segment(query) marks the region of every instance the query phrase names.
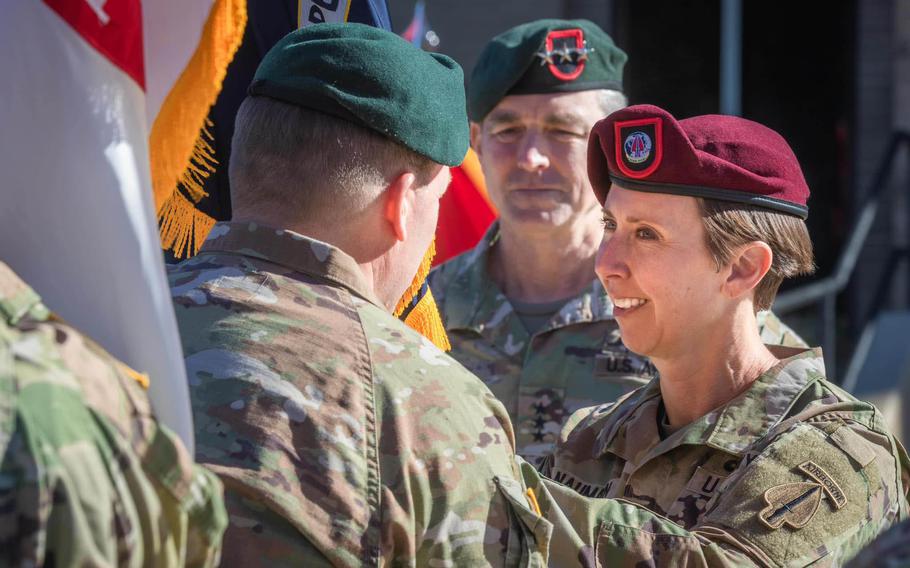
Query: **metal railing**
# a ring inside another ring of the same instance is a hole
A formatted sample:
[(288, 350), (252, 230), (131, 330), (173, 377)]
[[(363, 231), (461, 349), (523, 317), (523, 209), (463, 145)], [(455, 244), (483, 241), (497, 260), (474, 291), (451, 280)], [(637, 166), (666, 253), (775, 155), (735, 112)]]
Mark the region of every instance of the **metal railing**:
[[(779, 315), (815, 304), (819, 306), (819, 335), (825, 356), (828, 378), (833, 380), (837, 377), (836, 370), (836, 297), (848, 284), (855, 270), (858, 259), (878, 215), (882, 200), (893, 187), (889, 182), (894, 170), (895, 159), (903, 147), (910, 147), (910, 132), (898, 131), (893, 133), (891, 139), (874, 177), (865, 201), (853, 225), (846, 245), (831, 275), (795, 289), (779, 294), (774, 303), (773, 310)], [(885, 301), (895, 275), (897, 263), (908, 258), (907, 250), (892, 246), (888, 270), (878, 280), (877, 292), (871, 306), (856, 324), (860, 330), (877, 315)], [(849, 367), (854, 367), (856, 362), (852, 360), (862, 351), (854, 349)]]

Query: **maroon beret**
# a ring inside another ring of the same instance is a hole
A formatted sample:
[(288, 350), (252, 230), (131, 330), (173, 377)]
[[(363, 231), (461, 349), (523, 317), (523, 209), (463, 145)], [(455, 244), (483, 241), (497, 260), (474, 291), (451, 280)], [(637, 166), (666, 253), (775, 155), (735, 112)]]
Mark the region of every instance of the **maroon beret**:
[(678, 121), (665, 110), (651, 105), (636, 105), (619, 110), (598, 122), (592, 130), (588, 148), (588, 174), (598, 200), (603, 204), (612, 182), (632, 190), (693, 196), (753, 205), (806, 218), (809, 190), (796, 157), (786, 141), (776, 132), (758, 123), (734, 116), (714, 115), (698, 116)]

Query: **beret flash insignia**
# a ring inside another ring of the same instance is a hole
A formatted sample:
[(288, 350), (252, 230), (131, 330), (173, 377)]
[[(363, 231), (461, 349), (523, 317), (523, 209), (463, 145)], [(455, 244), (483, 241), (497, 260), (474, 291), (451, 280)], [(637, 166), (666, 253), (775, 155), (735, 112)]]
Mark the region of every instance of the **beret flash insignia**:
[(662, 123), (660, 118), (649, 118), (640, 120), (618, 121), (614, 124), (615, 132), (615, 148), (617, 165), (624, 175), (630, 178), (637, 179), (646, 177), (655, 171), (660, 164), (663, 154)]
[(563, 81), (572, 81), (579, 77), (584, 70), (588, 55), (595, 50), (586, 46), (583, 30), (579, 28), (563, 30), (555, 30), (548, 33), (545, 42), (545, 48), (535, 54), (540, 60), (541, 65), (546, 64), (551, 73), (557, 78)]

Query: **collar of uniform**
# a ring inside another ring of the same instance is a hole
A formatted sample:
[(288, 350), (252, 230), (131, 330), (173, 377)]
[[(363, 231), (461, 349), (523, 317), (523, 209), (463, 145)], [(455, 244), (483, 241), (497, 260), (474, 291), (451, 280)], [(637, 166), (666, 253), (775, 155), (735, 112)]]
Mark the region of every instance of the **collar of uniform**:
[(48, 314), (47, 310), (41, 302), (40, 296), (29, 286), (9, 267), (4, 263), (0, 261), (0, 315), (8, 325), (15, 325), (25, 316), (30, 314), (37, 319), (45, 319)]
[[(498, 220), (493, 223), (479, 242), (462, 260), (463, 265), (447, 291), (445, 320), (449, 330), (462, 329), (482, 333), (484, 329), (497, 326), (514, 310), (502, 291), (491, 278), (487, 269), (490, 251), (500, 237), (500, 226)], [(592, 286), (565, 304), (559, 311), (537, 334), (577, 323), (612, 319), (613, 305), (599, 280), (594, 278)], [(483, 309), (498, 306), (496, 310)]]
[(617, 402), (605, 427), (601, 429), (596, 438), (595, 455), (599, 457), (609, 452), (618, 456), (627, 461), (637, 462), (636, 456), (652, 447), (660, 441), (657, 426), (657, 409), (661, 401), (659, 383), (659, 379), (653, 379), (646, 385)]
[(494, 302), (498, 303), (502, 293), (498, 286), (489, 278), (486, 267), (490, 249), (499, 238), (499, 222), (495, 220), (476, 246), (461, 257), (454, 259), (460, 265), (450, 285), (445, 289), (444, 320), (448, 330), (470, 330), (481, 333), (488, 323), (481, 309), (484, 305), (492, 306)]
[(780, 359), (780, 363), (759, 377), (749, 389), (727, 404), (703, 418), (707, 445), (736, 454), (741, 454), (756, 441), (761, 438), (787, 414), (802, 392), (815, 382), (824, 378), (825, 372), (821, 348), (806, 349), (777, 346), (768, 346), (772, 353)]
[(780, 359), (780, 363), (759, 377), (750, 388), (728, 403), (680, 429), (664, 440), (660, 440), (657, 430), (656, 413), (661, 400), (658, 378), (654, 380), (624, 401), (618, 404), (617, 414), (599, 434), (597, 440), (597, 455), (601, 456), (609, 452), (637, 464), (643, 463), (655, 456), (677, 446), (703, 444), (739, 456), (784, 418), (802, 393), (816, 381), (824, 378), (824, 365), (820, 348), (805, 349), (776, 346), (767, 346)]
[(364, 299), (384, 309), (383, 305), (375, 296), (354, 259), (334, 246), (286, 229), (278, 229), (254, 222), (219, 222), (211, 230), (199, 253), (232, 254), (261, 259), (299, 272), (329, 280), (348, 289)]

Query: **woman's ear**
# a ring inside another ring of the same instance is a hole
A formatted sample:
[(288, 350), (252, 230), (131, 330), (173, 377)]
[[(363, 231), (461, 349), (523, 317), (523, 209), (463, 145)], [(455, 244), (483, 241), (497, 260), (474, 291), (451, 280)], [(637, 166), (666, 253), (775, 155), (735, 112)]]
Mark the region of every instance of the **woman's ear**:
[(761, 241), (754, 241), (741, 247), (739, 252), (731, 259), (729, 275), (724, 283), (724, 290), (730, 298), (740, 297), (754, 289), (770, 269), (773, 258), (773, 252), (767, 244)]
[(415, 187), (416, 176), (410, 172), (404, 172), (396, 177), (384, 190), (385, 201), (384, 212), (386, 220), (389, 224), (392, 231), (398, 241), (404, 241), (407, 237), (407, 222), (412, 212), (412, 191)]

